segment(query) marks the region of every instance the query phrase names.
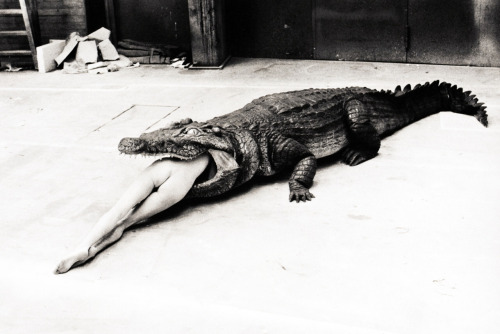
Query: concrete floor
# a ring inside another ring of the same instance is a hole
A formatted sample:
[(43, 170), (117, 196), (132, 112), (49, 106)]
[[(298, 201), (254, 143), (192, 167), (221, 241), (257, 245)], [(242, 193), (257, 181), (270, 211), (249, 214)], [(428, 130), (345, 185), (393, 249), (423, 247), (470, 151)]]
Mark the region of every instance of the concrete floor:
[[(0, 210), (0, 333), (442, 333), (497, 333), (500, 326), (500, 69), (349, 62), (233, 59), (223, 71), (182, 70), (165, 67), (145, 66), (104, 75), (21, 72), (0, 74)], [(187, 116), (200, 120), (227, 113), (264, 94), (311, 87), (339, 87), (360, 85), (381, 89), (393, 89), (397, 84), (416, 83), (441, 79), (473, 91), (488, 106), (490, 126), (484, 130), (474, 118), (446, 113), (432, 116), (406, 128), (384, 140), (378, 157), (355, 168), (331, 160), (321, 164), (312, 191), (317, 198), (306, 204), (288, 203), (288, 185), (284, 177), (256, 183), (220, 200), (203, 203), (185, 203), (147, 225), (128, 232), (120, 242), (104, 251), (93, 261), (64, 275), (51, 274), (61, 257), (74, 246), (112, 204), (140, 170), (153, 161), (120, 156), (116, 149), (118, 140)]]

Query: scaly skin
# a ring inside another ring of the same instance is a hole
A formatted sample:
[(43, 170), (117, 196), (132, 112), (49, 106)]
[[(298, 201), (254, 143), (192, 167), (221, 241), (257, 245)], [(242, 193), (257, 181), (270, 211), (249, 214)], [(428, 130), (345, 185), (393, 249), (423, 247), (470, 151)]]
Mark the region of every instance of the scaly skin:
[(314, 197), (310, 192), (316, 170), (316, 159), (340, 152), (344, 162), (353, 166), (375, 157), (380, 147), (380, 139), (413, 122), (443, 110), (475, 116), (483, 125), (487, 127), (487, 116), (485, 108), (473, 95), (447, 83), (435, 82), (415, 86), (413, 91), (409, 84), (402, 90), (399, 85), (395, 91), (378, 91), (366, 88), (356, 87), (337, 89), (311, 89), (274, 94), (259, 98), (231, 113), (200, 123), (186, 119), (159, 130), (143, 134), (138, 138), (123, 138), (119, 145), (120, 152), (127, 154), (159, 155), (182, 159), (192, 159), (206, 152), (210, 153), (218, 173), (200, 179), (187, 195), (193, 197), (209, 197), (224, 193), (250, 180), (257, 175), (269, 176), (288, 169), (293, 169), (289, 183), (289, 201), (307, 201)]

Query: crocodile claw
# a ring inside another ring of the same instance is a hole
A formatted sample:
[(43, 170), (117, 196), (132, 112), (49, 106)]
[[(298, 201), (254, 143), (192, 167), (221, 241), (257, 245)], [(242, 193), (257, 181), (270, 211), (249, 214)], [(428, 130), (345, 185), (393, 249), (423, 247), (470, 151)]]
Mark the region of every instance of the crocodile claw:
[(311, 193), (310, 193), (308, 189), (304, 188), (305, 189), (298, 189), (290, 191), (289, 200), (291, 202), (295, 200), (298, 204), (301, 201), (305, 202), (310, 200), (316, 197)]

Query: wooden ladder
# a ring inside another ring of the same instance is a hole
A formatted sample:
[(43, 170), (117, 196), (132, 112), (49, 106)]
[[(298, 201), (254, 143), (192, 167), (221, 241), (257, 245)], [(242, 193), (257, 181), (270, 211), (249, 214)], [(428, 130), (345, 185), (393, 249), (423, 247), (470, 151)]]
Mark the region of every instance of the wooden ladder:
[(20, 8), (16, 9), (0, 9), (0, 17), (5, 16), (22, 16), (24, 23), (24, 30), (8, 30), (0, 31), (0, 37), (23, 36), (27, 37), (30, 48), (29, 50), (0, 50), (0, 57), (7, 56), (5, 57), (31, 56), (36, 69), (38, 68), (37, 59), (36, 47), (40, 45), (40, 31), (38, 19), (38, 14), (36, 0), (19, 0)]

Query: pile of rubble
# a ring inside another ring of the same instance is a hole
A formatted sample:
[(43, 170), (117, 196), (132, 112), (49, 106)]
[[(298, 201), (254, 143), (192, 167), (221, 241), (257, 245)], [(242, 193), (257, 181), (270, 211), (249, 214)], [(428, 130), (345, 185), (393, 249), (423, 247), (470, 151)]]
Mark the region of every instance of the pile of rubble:
[(178, 52), (178, 46), (149, 43), (141, 42), (129, 39), (124, 39), (118, 42), (118, 54), (126, 56), (134, 62), (137, 62), (143, 64), (167, 64), (177, 68), (188, 68), (191, 64), (187, 61), (186, 52)]
[[(123, 68), (131, 68), (140, 66), (140, 64), (168, 64), (171, 66), (179, 68), (186, 68), (190, 66), (186, 61), (186, 57), (185, 53), (176, 54), (177, 50), (177, 46), (167, 45), (162, 45), (140, 42), (128, 39), (123, 40), (118, 42), (118, 48), (115, 47), (110, 40), (110, 36), (111, 32), (105, 28), (101, 28), (96, 31), (84, 37), (75, 32), (71, 34), (65, 41), (57, 40), (37, 48), (38, 67), (40, 72), (48, 72), (62, 67), (64, 73), (97, 73), (97, 74), (117, 71)], [(176, 55), (175, 59), (172, 55)]]

